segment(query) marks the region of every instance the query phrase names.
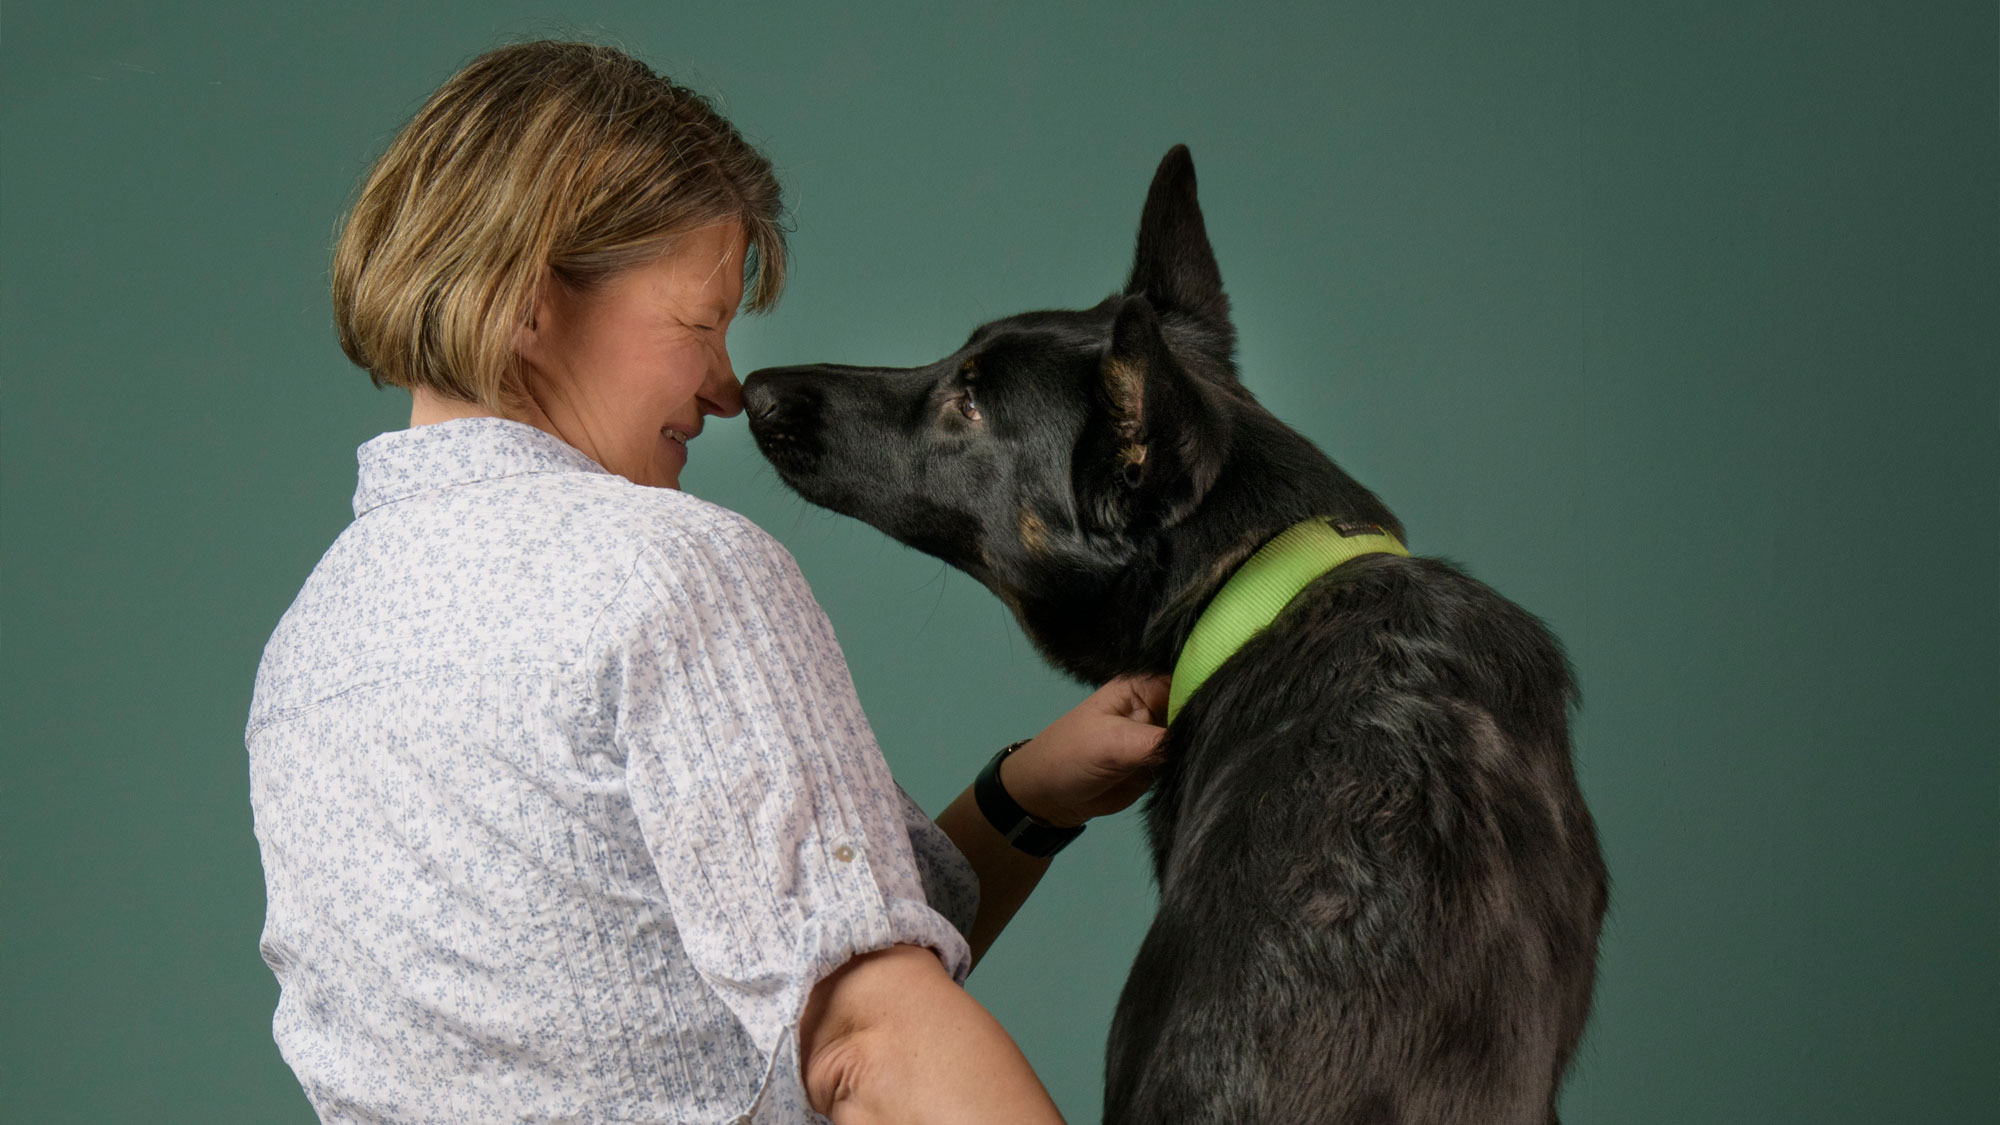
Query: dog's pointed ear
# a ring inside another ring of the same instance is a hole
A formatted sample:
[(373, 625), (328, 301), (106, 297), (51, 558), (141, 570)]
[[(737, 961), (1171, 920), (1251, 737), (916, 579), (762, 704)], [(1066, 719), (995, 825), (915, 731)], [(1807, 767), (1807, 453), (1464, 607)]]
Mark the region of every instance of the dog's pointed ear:
[(1110, 424), (1102, 428), (1102, 446), (1092, 452), (1092, 461), (1107, 468), (1099, 492), (1103, 502), (1099, 514), (1108, 527), (1140, 521), (1171, 527), (1195, 508), (1219, 475), (1229, 444), (1228, 414), (1210, 401), (1210, 395), (1173, 356), (1155, 309), (1145, 297), (1129, 296), (1121, 302), (1101, 364), (1103, 405)]
[(1127, 295), (1146, 297), (1160, 313), (1188, 313), (1223, 329), (1229, 326), (1229, 306), (1197, 197), (1196, 177), (1191, 156), (1185, 145), (1176, 145), (1162, 159), (1152, 181), (1139, 229), (1133, 265), (1124, 290)]

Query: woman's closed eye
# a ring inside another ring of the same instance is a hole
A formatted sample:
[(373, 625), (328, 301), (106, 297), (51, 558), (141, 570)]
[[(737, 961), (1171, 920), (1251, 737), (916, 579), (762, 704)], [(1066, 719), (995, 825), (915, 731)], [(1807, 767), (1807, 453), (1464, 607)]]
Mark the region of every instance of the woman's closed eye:
[(727, 327), (730, 319), (729, 310), (710, 309), (682, 319), (681, 323), (687, 327), (697, 330), (710, 332), (721, 331)]

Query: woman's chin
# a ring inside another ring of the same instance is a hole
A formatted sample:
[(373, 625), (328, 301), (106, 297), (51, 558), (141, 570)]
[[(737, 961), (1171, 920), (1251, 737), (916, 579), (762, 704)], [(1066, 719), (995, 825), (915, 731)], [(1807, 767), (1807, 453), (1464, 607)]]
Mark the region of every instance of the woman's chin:
[(658, 487), (679, 489), (679, 477), (687, 462), (688, 454), (686, 443), (662, 435), (659, 439), (660, 447), (653, 460), (651, 480), (646, 482)]

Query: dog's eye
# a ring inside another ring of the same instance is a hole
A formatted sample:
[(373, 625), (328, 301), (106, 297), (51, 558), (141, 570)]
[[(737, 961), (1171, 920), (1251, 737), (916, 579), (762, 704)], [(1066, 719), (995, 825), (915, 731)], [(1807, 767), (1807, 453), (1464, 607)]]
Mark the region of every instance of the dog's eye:
[(983, 417), (979, 410), (971, 388), (966, 388), (959, 397), (959, 410), (970, 421), (981, 421)]

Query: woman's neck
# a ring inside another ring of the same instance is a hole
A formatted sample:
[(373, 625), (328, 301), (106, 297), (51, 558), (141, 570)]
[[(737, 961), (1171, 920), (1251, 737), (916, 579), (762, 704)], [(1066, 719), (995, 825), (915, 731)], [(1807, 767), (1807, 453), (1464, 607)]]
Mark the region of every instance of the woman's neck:
[(496, 417), (524, 423), (561, 437), (547, 416), (532, 398), (527, 398), (519, 416), (495, 412), (477, 403), (451, 398), (425, 388), (412, 389), (410, 428), (463, 418)]
[(412, 392), (411, 428), (462, 418), (501, 416), (479, 404), (446, 397), (424, 388), (414, 388)]

